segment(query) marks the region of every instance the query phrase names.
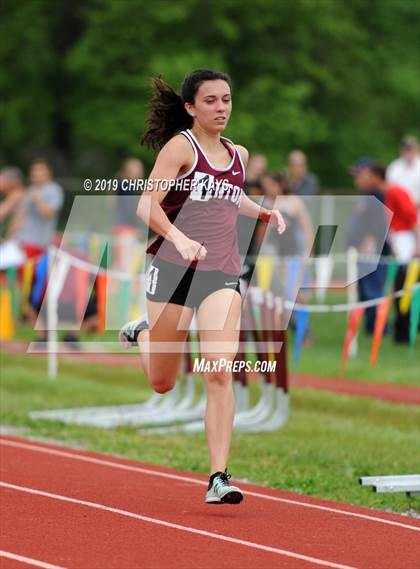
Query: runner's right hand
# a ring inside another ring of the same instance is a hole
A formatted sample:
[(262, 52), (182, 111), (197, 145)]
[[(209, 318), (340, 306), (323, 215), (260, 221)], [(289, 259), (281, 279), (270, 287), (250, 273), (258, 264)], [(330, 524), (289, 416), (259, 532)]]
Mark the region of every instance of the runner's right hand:
[(191, 262), (204, 260), (207, 254), (206, 248), (200, 243), (196, 241), (190, 239), (186, 236), (184, 234), (180, 234), (173, 242), (173, 244), (184, 260)]

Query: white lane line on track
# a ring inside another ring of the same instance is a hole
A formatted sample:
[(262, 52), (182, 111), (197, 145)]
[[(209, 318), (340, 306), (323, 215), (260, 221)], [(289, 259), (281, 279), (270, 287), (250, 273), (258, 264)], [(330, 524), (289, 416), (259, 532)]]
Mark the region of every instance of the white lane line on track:
[(268, 546), (232, 537), (214, 533), (187, 526), (185, 526), (146, 516), (97, 503), (73, 498), (57, 494), (46, 492), (32, 488), (16, 485), (4, 482), (0, 482), (0, 486), (9, 489), (36, 495), (48, 498), (71, 503), (96, 509), (154, 524), (223, 541), (288, 557), (305, 561), (314, 564), (334, 569), (357, 569), (356, 567), (336, 563), (278, 548)]
[[(137, 467), (96, 458), (59, 450), (45, 446), (45, 447), (7, 440), (0, 437), (0, 444), (53, 455), (72, 459), (128, 471), (137, 472), (142, 474), (151, 475), (191, 483), (207, 486), (208, 482), (184, 476)], [(246, 495), (268, 500), (335, 513), (366, 520), (381, 523), (415, 531), (420, 532), (420, 527), (382, 518), (381, 517), (343, 510), (331, 507), (314, 504), (301, 501), (278, 497), (256, 492), (245, 490)]]
[(10, 559), (33, 566), (42, 568), (43, 569), (66, 569), (66, 568), (48, 563), (24, 556), (13, 553), (6, 551), (0, 550), (0, 557), (4, 557)]

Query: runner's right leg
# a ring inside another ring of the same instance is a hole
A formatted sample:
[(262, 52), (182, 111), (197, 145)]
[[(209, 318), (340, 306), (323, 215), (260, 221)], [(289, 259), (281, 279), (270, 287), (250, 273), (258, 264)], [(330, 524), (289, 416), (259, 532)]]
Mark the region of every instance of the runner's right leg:
[(193, 308), (182, 306), (177, 304), (147, 301), (147, 307), (149, 323), (149, 329), (141, 331), (138, 335), (137, 342), (140, 350), (141, 360), (152, 388), (159, 393), (165, 393), (174, 387), (182, 359), (189, 328), (193, 315)]

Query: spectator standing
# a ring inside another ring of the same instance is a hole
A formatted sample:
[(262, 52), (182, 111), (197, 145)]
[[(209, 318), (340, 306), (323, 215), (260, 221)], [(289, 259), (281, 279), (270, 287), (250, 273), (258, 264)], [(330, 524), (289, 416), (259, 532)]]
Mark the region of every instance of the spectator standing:
[[(405, 280), (408, 263), (415, 257), (416, 241), (415, 233), (417, 217), (417, 210), (416, 205), (410, 194), (400, 186), (386, 181), (386, 167), (379, 163), (369, 166), (372, 173), (374, 186), (383, 191), (385, 198), (385, 204), (391, 211), (393, 215), (391, 220), (389, 240), (392, 252), (400, 264), (394, 283), (395, 290), (401, 290)], [(395, 317), (393, 328), (395, 343), (409, 343), (410, 313), (402, 314), (400, 310), (399, 299), (395, 299), (394, 305), (395, 311)]]
[(53, 174), (51, 167), (45, 159), (36, 159), (30, 166), (30, 185), (21, 203), (17, 216), (13, 237), (17, 240), (28, 258), (35, 257), (45, 252), (56, 230), (59, 213), (64, 201), (64, 195), (62, 187), (52, 180)]
[[(296, 301), (302, 304), (306, 304), (309, 298), (303, 289), (309, 285), (309, 276), (303, 255), (308, 255), (313, 243), (313, 227), (303, 199), (295, 195), (291, 195), (287, 183), (287, 177), (281, 172), (276, 172), (265, 176), (262, 181), (265, 199), (263, 204), (267, 207), (279, 209), (287, 225), (286, 231), (280, 235), (271, 231), (271, 227), (260, 225), (257, 237), (261, 254), (271, 256), (273, 261), (273, 277), (271, 285), (271, 289), (275, 294), (292, 301)], [(310, 342), (309, 330), (307, 330), (305, 337), (305, 344)], [(291, 323), (294, 327), (294, 316)]]
[(418, 140), (413, 136), (407, 136), (402, 139), (400, 150), (400, 157), (392, 162), (387, 168), (386, 177), (388, 182), (397, 184), (407, 190), (410, 194), (417, 206), (420, 207), (420, 149)]
[(24, 256), (16, 241), (10, 238), (14, 232), (14, 228), (16, 224), (17, 213), (25, 193), (24, 180), (23, 176), (19, 168), (13, 167), (6, 167), (0, 170), (0, 271), (11, 267), (21, 265), (24, 260)]
[(386, 167), (379, 163), (374, 163), (369, 167), (371, 172), (374, 186), (380, 190), (385, 195), (385, 204), (391, 211), (393, 215), (390, 222), (390, 228), (389, 241), (392, 253), (400, 263), (406, 264), (415, 256), (416, 241), (415, 234), (417, 215), (416, 204), (410, 194), (401, 186), (392, 182), (387, 182), (386, 177)]
[(302, 196), (306, 196), (317, 195), (319, 192), (319, 182), (317, 176), (309, 171), (308, 170), (307, 158), (304, 152), (300, 150), (292, 150), (288, 156), (288, 183), (291, 193)]
[(250, 155), (248, 164), (246, 170), (246, 176), (244, 186), (244, 190), (247, 195), (255, 195), (262, 196), (262, 187), (261, 182), (262, 178), (266, 172), (267, 166), (267, 160), (264, 154), (253, 154)]
[(0, 237), (7, 239), (13, 227), (13, 221), (24, 196), (25, 189), (24, 184), (24, 179), (22, 173), (19, 168), (13, 167), (6, 167), (0, 170), (0, 195), (1, 199), (0, 204)]
[[(144, 165), (140, 159), (133, 157), (129, 157), (123, 161), (120, 172), (118, 176), (119, 180), (117, 193), (112, 202), (114, 209), (114, 223), (113, 232), (115, 239), (115, 268), (124, 272), (130, 272), (132, 268), (135, 252), (141, 232), (141, 223), (136, 213), (139, 195), (137, 191), (130, 191), (130, 187), (135, 188), (135, 181), (144, 178)], [(146, 229), (143, 225), (145, 234)]]
[[(258, 247), (256, 238), (256, 234), (259, 223), (258, 220), (243, 216), (239, 216), (237, 222), (237, 232), (238, 246), (242, 264), (241, 279), (247, 286), (250, 283), (255, 267), (256, 258), (258, 254)], [(246, 170), (246, 174), (244, 186), (244, 192), (248, 195), (262, 197), (263, 193), (262, 186), (262, 179), (266, 171), (267, 165), (267, 158), (262, 154), (254, 154), (249, 157), (249, 161)]]
[(139, 196), (128, 188), (129, 184), (123, 184), (123, 180), (138, 180), (144, 178), (144, 166), (142, 161), (135, 157), (128, 157), (122, 163), (120, 171), (118, 175), (119, 183), (116, 196), (114, 222), (115, 228), (120, 228), (124, 227), (128, 229), (132, 229), (138, 232), (139, 226), (139, 219), (136, 213), (136, 206), (133, 211), (132, 201), (128, 199), (123, 199), (129, 196), (133, 196), (137, 204)]
[[(283, 257), (290, 256), (299, 256), (303, 254), (300, 248), (301, 242), (300, 233), (303, 233), (305, 253), (309, 254), (313, 244), (313, 229), (311, 221), (304, 202), (299, 196), (291, 195), (288, 188), (286, 176), (281, 172), (276, 172), (265, 176), (262, 181), (265, 199), (264, 204), (271, 208), (276, 207), (282, 214), (287, 224), (287, 230), (281, 235), (272, 231), (270, 227), (261, 227), (259, 242), (265, 234), (264, 244), (274, 247), (274, 252), (278, 255)], [(280, 201), (276, 202), (277, 197), (283, 197)]]
[[(51, 167), (45, 159), (38, 159), (32, 162), (29, 175), (31, 184), (26, 192), (16, 215), (16, 224), (11, 238), (16, 239), (27, 258), (38, 258), (44, 254), (54, 235), (57, 225), (60, 210), (63, 204), (64, 196), (62, 187), (53, 180), (53, 173)], [(35, 300), (31, 291), (29, 301), (23, 310), (25, 316), (34, 327), (45, 291)], [(36, 339), (42, 341), (46, 339), (46, 332), (39, 332)], [(32, 292), (38, 283), (35, 277), (32, 285)]]
[[(386, 200), (383, 189), (377, 186), (371, 167), (375, 163), (372, 159), (362, 158), (352, 166), (350, 172), (353, 177), (356, 188), (363, 194), (358, 203), (350, 224), (347, 243), (349, 247), (355, 247), (360, 255), (389, 255), (389, 244), (383, 241), (387, 231), (387, 221), (385, 213), (385, 209), (381, 212), (371, 198), (374, 197), (382, 203)], [(358, 283), (359, 301), (365, 301), (375, 299), (383, 295), (386, 273), (386, 265), (380, 262), (376, 268), (376, 264), (361, 258), (358, 263), (359, 274), (366, 275), (359, 278)], [(376, 315), (376, 307), (368, 307), (365, 312), (365, 329), (368, 334), (373, 334)]]

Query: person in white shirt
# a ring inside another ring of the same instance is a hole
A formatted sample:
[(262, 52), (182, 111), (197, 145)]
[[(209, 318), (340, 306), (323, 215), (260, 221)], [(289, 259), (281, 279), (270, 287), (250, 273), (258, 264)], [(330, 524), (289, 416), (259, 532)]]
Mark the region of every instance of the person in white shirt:
[(413, 136), (407, 136), (402, 139), (400, 150), (400, 157), (392, 162), (388, 167), (386, 174), (387, 181), (395, 183), (406, 189), (414, 200), (418, 208), (420, 205), (420, 149), (418, 140)]

